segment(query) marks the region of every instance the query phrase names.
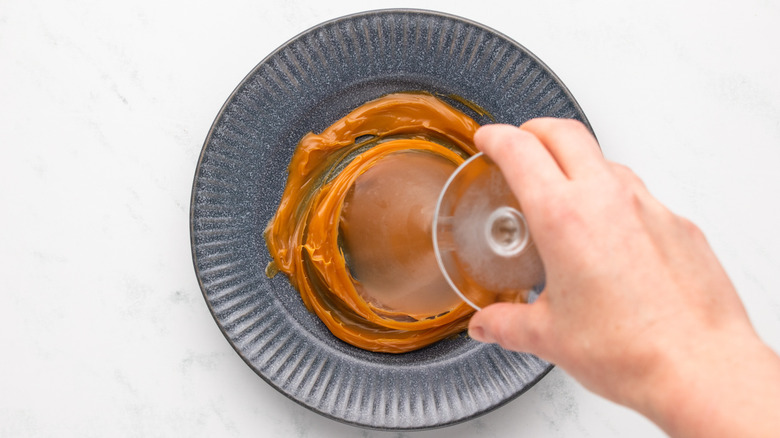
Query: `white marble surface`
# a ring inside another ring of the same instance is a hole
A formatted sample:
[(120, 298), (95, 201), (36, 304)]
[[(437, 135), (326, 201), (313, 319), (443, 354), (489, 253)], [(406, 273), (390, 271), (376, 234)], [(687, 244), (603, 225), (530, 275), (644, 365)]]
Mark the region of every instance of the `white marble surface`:
[(201, 296), (192, 267), (188, 229), (190, 188), (203, 140), (222, 103), (247, 72), (269, 52), (298, 33), (322, 21), (345, 14), (380, 7), (426, 7), (471, 18), (507, 34), (541, 57), (567, 84), (591, 120), (607, 157), (633, 167), (662, 202), (701, 225), (737, 286), (759, 334), (778, 351), (780, 347), (780, 53), (780, 4), (767, 0), (626, 2), (561, 0), (510, 3), (438, 1), (414, 2), (303, 1), (136, 1), (132, 2), (1, 0), (0, 11), (0, 275), (2, 281), (0, 387), (0, 436), (139, 436), (458, 437), (659, 436), (661, 431), (639, 415), (594, 396), (557, 368), (521, 398), (474, 421), (439, 430), (400, 434), (363, 430), (331, 421), (297, 405), (264, 383), (237, 356), (217, 328)]

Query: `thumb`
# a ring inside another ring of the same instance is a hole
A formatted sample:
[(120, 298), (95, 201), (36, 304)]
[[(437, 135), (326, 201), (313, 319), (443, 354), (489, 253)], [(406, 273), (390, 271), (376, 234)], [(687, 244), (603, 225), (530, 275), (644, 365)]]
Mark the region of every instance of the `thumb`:
[(507, 303), (496, 303), (488, 306), (473, 315), (469, 324), (469, 336), (480, 342), (497, 343), (505, 349), (540, 355), (546, 330), (546, 315), (544, 302), (540, 299), (533, 304)]

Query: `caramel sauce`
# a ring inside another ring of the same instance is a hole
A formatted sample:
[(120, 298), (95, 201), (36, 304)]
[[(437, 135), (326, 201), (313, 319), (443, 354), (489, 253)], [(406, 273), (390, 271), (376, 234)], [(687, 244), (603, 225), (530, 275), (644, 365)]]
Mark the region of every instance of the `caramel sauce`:
[(459, 299), (441, 275), (433, 251), (431, 235), (432, 217), (438, 195), (449, 176), (464, 159), (476, 152), (471, 138), (479, 125), (472, 119), (432, 95), (421, 93), (399, 93), (385, 96), (360, 106), (319, 134), (309, 133), (299, 143), (290, 162), (287, 183), (277, 211), (265, 230), (266, 243), (273, 260), (266, 272), (282, 271), (286, 274), (309, 310), (315, 313), (335, 336), (357, 347), (372, 351), (396, 353), (412, 351), (464, 330), (473, 310)]

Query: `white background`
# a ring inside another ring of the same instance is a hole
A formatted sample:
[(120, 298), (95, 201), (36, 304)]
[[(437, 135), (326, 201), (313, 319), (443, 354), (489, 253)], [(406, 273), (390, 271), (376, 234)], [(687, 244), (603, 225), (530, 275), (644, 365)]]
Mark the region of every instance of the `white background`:
[(549, 65), (569, 87), (589, 118), (608, 158), (631, 166), (670, 209), (695, 221), (704, 231), (736, 285), (759, 334), (776, 350), (780, 350), (780, 29), (780, 4), (771, 0), (626, 2), (622, 1), (413, 2), (303, 1), (91, 1), (0, 0), (0, 347), (0, 436), (138, 436), (455, 437), (660, 436), (661, 432), (641, 416), (591, 394), (558, 368), (516, 401), (473, 421), (440, 430), (401, 434), (363, 430), (328, 420), (290, 401), (256, 376), (229, 346), (207, 310), (192, 268), (188, 224), (191, 183), (202, 144), (217, 111), (239, 81), (273, 49), (311, 26), (342, 15), (382, 7), (422, 7), (457, 14), (493, 27), (527, 47)]

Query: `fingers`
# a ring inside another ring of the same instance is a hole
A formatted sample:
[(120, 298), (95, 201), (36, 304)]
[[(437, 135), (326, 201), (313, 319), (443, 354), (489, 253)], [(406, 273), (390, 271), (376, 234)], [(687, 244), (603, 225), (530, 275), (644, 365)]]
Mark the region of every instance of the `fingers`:
[(606, 164), (596, 139), (585, 125), (578, 121), (570, 119), (544, 118), (536, 118), (525, 123), (519, 128), (535, 135), (549, 151), (559, 166), (569, 179), (606, 169)]
[(538, 301), (532, 304), (498, 303), (486, 307), (473, 315), (469, 325), (469, 335), (476, 340), (483, 342), (496, 343), (507, 349), (535, 354), (543, 356), (543, 350), (544, 342), (542, 334), (546, 332), (546, 307), (542, 302)]
[(534, 187), (536, 192), (543, 192), (548, 188), (565, 181), (565, 177), (555, 161), (543, 144), (532, 134), (513, 126), (496, 124), (483, 126), (477, 132), (474, 137), (475, 145), (498, 165), (512, 190), (519, 200), (521, 205), (527, 205), (525, 199), (530, 192), (524, 188)]

